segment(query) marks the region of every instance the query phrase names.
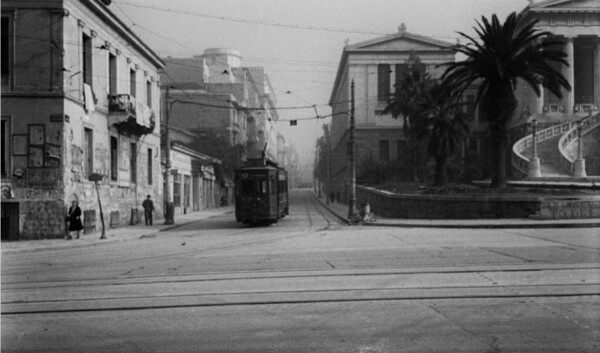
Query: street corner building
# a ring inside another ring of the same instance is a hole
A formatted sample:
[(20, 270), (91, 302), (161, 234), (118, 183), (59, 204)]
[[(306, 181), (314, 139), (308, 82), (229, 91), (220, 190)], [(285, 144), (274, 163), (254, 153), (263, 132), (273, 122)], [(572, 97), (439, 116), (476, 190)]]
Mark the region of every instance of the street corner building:
[[(38, 239), (63, 237), (66, 230), (65, 213), (72, 200), (77, 200), (82, 210), (85, 234), (99, 230), (101, 204), (106, 224), (112, 227), (138, 222), (142, 201), (150, 194), (154, 200), (162, 200), (162, 181), (160, 161), (160, 86), (158, 70), (164, 67), (163, 61), (122, 22), (110, 10), (110, 1), (84, 0), (2, 1), (2, 92), (1, 105), (2, 129), (2, 239)], [(100, 180), (97, 185), (89, 179), (91, 175)], [(158, 214), (162, 214), (161, 204), (156, 202)]]

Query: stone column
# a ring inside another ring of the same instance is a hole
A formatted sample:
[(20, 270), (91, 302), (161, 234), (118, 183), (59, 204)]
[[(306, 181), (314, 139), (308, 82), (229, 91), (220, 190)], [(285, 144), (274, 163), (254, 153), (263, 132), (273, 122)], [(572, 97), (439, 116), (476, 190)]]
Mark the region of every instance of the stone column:
[(541, 85), (539, 85), (540, 95), (541, 96), (537, 97), (537, 108), (536, 112), (539, 114), (544, 114), (544, 108), (545, 104), (544, 99), (544, 87)]
[(574, 38), (568, 37), (565, 42), (565, 52), (567, 55), (566, 59), (569, 65), (570, 66), (563, 66), (563, 74), (571, 86), (571, 91), (565, 91), (562, 101), (564, 102), (563, 106), (566, 114), (571, 115), (573, 114), (574, 102), (574, 42)]

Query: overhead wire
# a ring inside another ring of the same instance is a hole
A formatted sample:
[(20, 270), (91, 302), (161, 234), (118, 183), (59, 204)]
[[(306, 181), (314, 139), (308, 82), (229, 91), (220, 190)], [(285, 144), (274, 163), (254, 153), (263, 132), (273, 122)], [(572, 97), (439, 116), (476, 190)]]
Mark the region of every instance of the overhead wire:
[(358, 34), (381, 35), (386, 33), (360, 30), (351, 30), (340, 28), (334, 28), (318, 26), (308, 26), (296, 24), (287, 24), (287, 23), (251, 20), (240, 18), (236, 18), (224, 16), (211, 15), (206, 13), (198, 12), (192, 12), (188, 10), (183, 10), (168, 8), (163, 8), (156, 6), (131, 2), (127, 1), (117, 0), (116, 3), (137, 8), (143, 8), (158, 11), (206, 18), (231, 22), (268, 26), (295, 29), (315, 31), (321, 31), (343, 33)]
[[(190, 16), (206, 18), (231, 22), (274, 27), (287, 28), (297, 30), (319, 31), (352, 34), (375, 35), (388, 35), (389, 33), (356, 29), (336, 28), (321, 26), (310, 26), (298, 24), (258, 20), (253, 20), (217, 15), (213, 15), (201, 12), (192, 12), (188, 10), (161, 7), (122, 0), (116, 0), (113, 2), (128, 6), (138, 8), (143, 8), (158, 11)], [(456, 39), (456, 36), (440, 35), (432, 35), (429, 37), (436, 38)]]

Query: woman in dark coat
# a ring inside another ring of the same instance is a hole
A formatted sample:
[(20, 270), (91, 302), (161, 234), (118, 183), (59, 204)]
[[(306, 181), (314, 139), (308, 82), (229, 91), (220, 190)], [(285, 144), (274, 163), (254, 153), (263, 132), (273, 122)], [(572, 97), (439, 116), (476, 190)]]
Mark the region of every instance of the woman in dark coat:
[[(76, 239), (79, 239), (80, 235), (80, 231), (83, 229), (83, 225), (81, 221), (81, 215), (82, 213), (77, 201), (72, 201), (72, 205), (69, 209), (67, 218), (69, 221), (69, 232), (76, 231)], [(69, 240), (73, 238), (70, 233), (66, 239)]]

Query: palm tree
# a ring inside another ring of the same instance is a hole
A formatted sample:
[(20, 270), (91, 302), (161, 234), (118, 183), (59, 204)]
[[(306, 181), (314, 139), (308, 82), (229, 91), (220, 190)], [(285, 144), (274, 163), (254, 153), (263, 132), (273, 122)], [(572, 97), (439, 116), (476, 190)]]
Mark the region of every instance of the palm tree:
[(413, 179), (417, 180), (416, 166), (418, 162), (416, 139), (412, 128), (414, 115), (420, 110), (419, 102), (433, 81), (429, 75), (420, 71), (420, 59), (416, 56), (411, 56), (408, 62), (409, 69), (402, 78), (400, 82), (395, 84), (395, 90), (388, 101), (388, 103), (382, 112), (382, 115), (391, 114), (394, 119), (402, 117), (404, 136), (406, 137), (410, 155), (410, 165), (413, 170)]
[(517, 108), (517, 100), (514, 93), (517, 79), (522, 79), (530, 85), (538, 97), (541, 93), (540, 85), (545, 86), (558, 97), (562, 97), (561, 86), (570, 91), (570, 84), (553, 64), (569, 65), (565, 59), (566, 53), (552, 48), (560, 42), (541, 39), (551, 33), (535, 29), (536, 21), (526, 22), (523, 13), (517, 14), (513, 12), (508, 16), (503, 24), (493, 15), (490, 23), (484, 16), (474, 29), (479, 37), (479, 41), (463, 33), (458, 33), (469, 41), (466, 45), (458, 44), (452, 49), (466, 56), (466, 60), (443, 64), (448, 66), (442, 77), (443, 85), (449, 90), (456, 90), (461, 93), (474, 82), (481, 83), (476, 99), (482, 117), (488, 121), (491, 141), (492, 187), (506, 187), (506, 155), (508, 144), (508, 124)]
[(434, 185), (441, 186), (447, 182), (447, 163), (449, 158), (451, 158), (466, 139), (470, 129), (468, 115), (462, 109), (462, 105), (459, 101), (457, 95), (448, 95), (446, 91), (442, 88), (440, 84), (436, 83), (427, 92), (420, 103), (422, 109), (415, 115), (414, 124), (414, 128), (419, 139), (428, 138), (427, 145), (427, 151), (430, 156), (434, 158), (436, 164)]

